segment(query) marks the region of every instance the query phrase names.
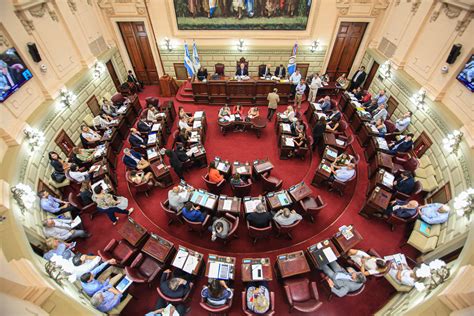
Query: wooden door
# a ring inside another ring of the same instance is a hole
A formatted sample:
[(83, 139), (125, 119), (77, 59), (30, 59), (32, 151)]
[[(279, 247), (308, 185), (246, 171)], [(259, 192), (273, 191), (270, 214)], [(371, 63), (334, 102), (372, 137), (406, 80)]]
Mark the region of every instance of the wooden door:
[(94, 95), (86, 102), (93, 115), (96, 116), (100, 114), (101, 110), (99, 103), (95, 95)]
[(387, 101), (386, 103), (387, 105), (387, 110), (388, 114), (387, 119), (389, 119), (396, 109), (398, 107), (399, 103), (393, 96), (390, 96)]
[(421, 158), (424, 153), (428, 150), (433, 143), (425, 131), (423, 131), (414, 142), (414, 151), (415, 155), (419, 158)]
[(175, 72), (175, 76), (177, 80), (187, 80), (188, 78), (188, 74), (183, 62), (179, 63), (173, 63), (174, 68)]
[(296, 65), (296, 69), (300, 71), (302, 80), (303, 78), (305, 81), (308, 75), (309, 63), (297, 63)]
[(119, 27), (136, 76), (138, 80), (143, 82), (146, 85), (150, 85), (159, 84), (159, 78), (156, 66), (154, 62), (153, 56), (148, 38), (145, 27), (144, 22), (118, 22)]
[(339, 77), (342, 73), (348, 75), (358, 50), (366, 29), (368, 23), (358, 22), (341, 22), (333, 48), (332, 53), (326, 72), (329, 76), (330, 80), (333, 81)]
[(374, 61), (372, 66), (365, 81), (363, 86), (363, 90), (368, 90), (375, 75), (376, 74), (379, 67), (379, 64), (375, 61)]
[(106, 66), (109, 73), (115, 86), (117, 90), (119, 89), (120, 85), (121, 84), (116, 72), (113, 65), (111, 60), (110, 60), (106, 62)]

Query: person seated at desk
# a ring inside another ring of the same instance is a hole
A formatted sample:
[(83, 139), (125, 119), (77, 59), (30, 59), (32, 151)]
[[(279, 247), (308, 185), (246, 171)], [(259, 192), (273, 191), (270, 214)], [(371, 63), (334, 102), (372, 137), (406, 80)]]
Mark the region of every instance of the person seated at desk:
[[(383, 89), (381, 89), (378, 94), (373, 97), (371, 101), (375, 101), (377, 105), (385, 104), (387, 100), (387, 95), (386, 97), (385, 90)], [(367, 101), (365, 104), (362, 105), (367, 106), (370, 104)]]
[(222, 306), (226, 304), (228, 300), (232, 299), (233, 293), (232, 289), (230, 289), (224, 280), (211, 279), (208, 286), (204, 286), (201, 292), (201, 296), (209, 306), (216, 307)]
[(297, 136), (293, 138), (294, 146), (293, 151), (290, 151), (289, 153), (289, 157), (291, 157), (298, 154), (300, 150), (300, 148), (305, 148), (307, 143), (305, 134), (301, 131), (302, 132), (299, 132)]
[(142, 170), (131, 170), (130, 173), (130, 180), (134, 183), (138, 185), (145, 183), (146, 183), (151, 186), (159, 187), (164, 188), (164, 184), (156, 180), (152, 172), (146, 172), (146, 173)]
[(253, 312), (258, 315), (266, 313), (270, 308), (270, 292), (268, 288), (268, 283), (264, 281), (258, 282), (251, 282), (247, 284), (246, 291), (246, 303), (247, 309)]
[(275, 76), (281, 79), (286, 77), (286, 70), (284, 66), (282, 65), (284, 64), (280, 64), (276, 69), (274, 75)]
[(71, 211), (71, 215), (74, 217), (79, 216), (80, 210), (70, 204), (70, 203), (54, 197), (54, 196), (50, 195), (48, 191), (44, 190), (38, 193), (38, 197), (40, 198), (40, 205), (42, 210), (49, 213), (56, 215), (60, 215)]
[(184, 206), (184, 203), (188, 201), (189, 197), (189, 191), (185, 190), (178, 186), (174, 186), (171, 190), (168, 191), (168, 198), (169, 208), (177, 212), (181, 210)]
[(233, 175), (230, 181), (231, 185), (235, 186), (234, 187), (246, 185), (249, 183), (247, 182), (243, 179), (242, 178), (239, 173), (237, 173)]
[(340, 182), (346, 182), (350, 180), (355, 174), (356, 173), (355, 166), (354, 164), (350, 163), (344, 166), (337, 166), (331, 165), (331, 171), (332, 173), (329, 180), (331, 181), (336, 180)]
[(284, 208), (280, 210), (273, 216), (273, 220), (279, 224), (283, 226), (288, 226), (293, 224), (297, 221), (302, 219), (302, 216), (295, 211), (296, 210), (291, 210), (287, 208)]
[(208, 73), (207, 69), (202, 66), (201, 66), (198, 71), (196, 77), (197, 77), (199, 81), (207, 80), (208, 74)]
[(45, 240), (46, 250), (49, 250), (43, 254), (43, 258), (48, 261), (50, 261), (53, 256), (56, 255), (61, 257), (67, 260), (71, 259), (74, 255), (73, 251), (76, 244), (75, 242), (68, 243), (54, 238), (48, 238)]
[(341, 112), (339, 111), (337, 107), (333, 107), (335, 108), (332, 108), (332, 112), (328, 115), (327, 116), (326, 120), (329, 122), (332, 121), (339, 122), (341, 120), (342, 116)]
[(291, 123), (297, 120), (295, 111), (294, 110), (293, 106), (289, 105), (288, 105), (286, 109), (282, 114), (286, 116), (288, 121)]
[(96, 159), (96, 148), (84, 149), (85, 148), (74, 147), (72, 151), (74, 155), (73, 160), (77, 162), (78, 164), (82, 166), (86, 164), (91, 162)]
[(83, 141), (83, 145), (84, 147), (89, 146), (93, 146), (100, 142), (102, 138), (102, 136), (90, 128), (86, 125), (82, 125), (81, 128), (81, 140)]
[(264, 68), (260, 69), (259, 73), (259, 77), (270, 77), (272, 76), (271, 69), (271, 64), (267, 64)]
[(414, 135), (412, 133), (408, 133), (410, 134), (405, 135), (405, 137), (394, 143), (393, 143), (389, 146), (389, 150), (388, 153), (392, 155), (396, 155), (398, 152), (404, 153), (408, 152), (413, 149), (413, 140), (412, 140)]
[(271, 213), (266, 211), (265, 206), (261, 203), (259, 203), (256, 207), (254, 212), (251, 212), (251, 213), (247, 215), (247, 220), (251, 226), (258, 228), (263, 228), (268, 227), (272, 219), (272, 215)]
[(72, 163), (69, 172), (69, 177), (71, 178), (75, 181), (79, 183), (85, 182), (86, 181), (90, 181), (91, 177), (91, 172), (89, 171), (80, 171), (80, 170), (78, 166), (79, 165)]
[(93, 118), (92, 123), (94, 127), (94, 128), (104, 130), (109, 128), (112, 126), (116, 125), (116, 123), (112, 117), (103, 113), (101, 113)]
[(356, 99), (360, 102), (361, 98), (362, 100), (363, 95), (363, 91), (361, 87), (358, 87), (354, 89), (353, 88), (352, 93)]
[(185, 117), (181, 117), (178, 123), (178, 128), (181, 129), (179, 130), (184, 129), (189, 132), (190, 130), (191, 132), (192, 128), (188, 123), (188, 119)]
[(329, 96), (325, 96), (325, 97), (320, 99), (318, 102), (320, 105), (321, 110), (324, 112), (327, 112), (332, 109), (331, 108), (332, 104), (331, 103), (331, 98)]
[(231, 111), (230, 106), (229, 108), (228, 104), (226, 104), (219, 110), (218, 115), (219, 118), (228, 117), (232, 114)]
[(378, 131), (378, 136), (379, 136), (383, 137), (387, 132), (387, 130), (386, 125), (385, 125), (383, 120), (382, 119), (378, 119), (374, 124), (376, 128)]
[(368, 103), (367, 102), (365, 106), (362, 106), (367, 113), (371, 114), (380, 107), (379, 106), (376, 100), (369, 100)]
[(247, 76), (249, 75), (248, 70), (245, 66), (244, 62), (243, 64), (242, 62), (239, 67), (237, 69), (235, 73), (235, 76), (240, 76), (238, 77)]
[(145, 118), (141, 118), (137, 124), (137, 128), (140, 133), (147, 133), (151, 132), (153, 125), (154, 124), (150, 122), (147, 122)]
[(420, 218), (428, 224), (432, 225), (437, 224), (441, 224), (447, 222), (449, 215), (450, 207), (447, 205), (439, 203), (431, 203), (420, 207)]
[(388, 112), (386, 108), (386, 104), (383, 103), (379, 105), (377, 109), (372, 112), (372, 118), (371, 122), (375, 122), (380, 119), (383, 121), (385, 121), (386, 120), (388, 116)]
[(297, 136), (301, 133), (304, 133), (305, 131), (305, 127), (302, 121), (298, 120), (293, 122), (292, 122), (290, 126), (291, 132), (291, 133), (293, 136)]
[(105, 213), (115, 226), (119, 218), (114, 214), (116, 213), (125, 214), (129, 216), (134, 212), (134, 207), (127, 210), (128, 204), (128, 199), (122, 196), (115, 196), (109, 193), (105, 192), (101, 185), (94, 186), (92, 199), (97, 205), (97, 210), (100, 212)]
[[(358, 101), (363, 104), (369, 102), (371, 102), (372, 98), (372, 97), (371, 93), (367, 90), (363, 90), (362, 92), (361, 99)], [(377, 102), (374, 103), (377, 104)]]
[(187, 154), (186, 150), (182, 145), (178, 145), (175, 150), (174, 150), (178, 158), (181, 162), (185, 162), (190, 160), (191, 159)]
[(333, 116), (332, 119), (329, 120), (326, 126), (326, 131), (329, 132), (336, 132), (339, 126), (339, 120), (337, 116)]
[(191, 308), (187, 307), (183, 304), (177, 304), (173, 305), (171, 302), (167, 302), (167, 301), (160, 297), (159, 298), (155, 306), (155, 310), (149, 312), (144, 315), (147, 316), (183, 316), (187, 313), (190, 312)]
[(395, 281), (401, 285), (409, 286), (410, 287), (414, 287), (417, 280), (416, 274), (407, 264), (391, 262), (391, 267), (389, 271), (389, 273)]
[(364, 274), (360, 272), (356, 272), (353, 268), (349, 267), (346, 269), (342, 268), (337, 262), (338, 261), (334, 261), (326, 265), (322, 266), (322, 270), (327, 277), (326, 280), (327, 281), (332, 293), (333, 293), (339, 297), (343, 297), (350, 293), (357, 291), (363, 286), (366, 281), (366, 278)]
[(162, 293), (166, 296), (172, 298), (183, 298), (187, 295), (190, 290), (189, 281), (183, 277), (174, 277), (171, 270), (167, 269), (161, 275), (159, 287)]
[(98, 310), (104, 313), (106, 313), (110, 311), (118, 305), (119, 305), (122, 298), (122, 293), (113, 287), (109, 287), (111, 288), (101, 290), (96, 292), (92, 297), (90, 301), (93, 306)]
[(247, 118), (251, 120), (252, 119), (259, 117), (259, 108), (256, 106), (252, 107), (251, 106), (247, 114)]
[(59, 154), (53, 151), (52, 151), (48, 153), (48, 157), (51, 165), (56, 173), (64, 174), (66, 169), (67, 171), (70, 167), (70, 163), (66, 162), (60, 158)]
[(111, 101), (106, 99), (107, 98), (103, 98), (103, 102), (101, 108), (102, 112), (107, 115), (111, 117), (116, 117), (119, 115), (117, 111), (118, 111), (118, 109)]
[(381, 274), (385, 273), (389, 267), (389, 264), (383, 259), (372, 256), (361, 250), (354, 249), (350, 249), (347, 253), (351, 260), (355, 262), (361, 269), (361, 273), (362, 273), (366, 276)]
[(222, 218), (215, 218), (212, 225), (208, 227), (211, 234), (211, 241), (215, 241), (217, 238), (226, 239), (229, 233), (232, 228), (232, 224), (224, 217), (220, 217)]
[(151, 165), (150, 164), (147, 160), (145, 160), (141, 154), (135, 151), (128, 148), (123, 149), (124, 155), (122, 159), (127, 168), (131, 169), (135, 169), (142, 170), (147, 168)]
[(240, 104), (236, 104), (238, 105), (234, 106), (232, 113), (233, 114), (240, 117), (242, 116), (243, 111)]
[(316, 148), (317, 144), (319, 143), (322, 138), (327, 127), (326, 118), (323, 116), (317, 120), (312, 130), (313, 142), (312, 146), (312, 150), (313, 152)]
[(216, 165), (215, 161), (211, 161), (209, 165), (208, 177), (209, 181), (218, 183), (224, 179), (223, 175), (220, 174), (219, 170), (216, 169)]
[(186, 202), (184, 206), (181, 210), (182, 212), (182, 216), (186, 218), (188, 220), (192, 222), (204, 222), (205, 219), (207, 214), (203, 212), (201, 212), (200, 207), (201, 206), (196, 206), (191, 202)]
[(161, 115), (161, 114), (159, 111), (153, 104), (149, 103), (148, 105), (147, 103), (147, 114), (146, 119), (149, 123), (150, 122), (156, 123)]
[(189, 136), (189, 132), (184, 129), (180, 129), (178, 134), (176, 135), (175, 140), (175, 145), (181, 145), (186, 148), (188, 145)]
[(131, 128), (130, 130), (130, 134), (128, 140), (132, 148), (146, 148), (146, 140), (145, 138), (141, 136), (140, 132), (138, 132), (138, 130), (134, 128)]
[(348, 82), (346, 73), (344, 73), (336, 79), (336, 83), (338, 87), (338, 88), (345, 89), (346, 89), (349, 82)]
[(182, 106), (180, 106), (178, 110), (178, 116), (180, 119), (185, 118), (188, 124), (189, 122), (189, 124), (193, 123), (194, 119), (194, 117), (190, 116), (187, 114)]
[(347, 152), (343, 152), (342, 154), (338, 155), (334, 162), (331, 164), (337, 167), (346, 166), (352, 162), (352, 158), (350, 156)]
[(63, 218), (65, 219), (55, 218), (48, 218), (43, 221), (43, 233), (46, 238), (54, 238), (63, 241), (69, 241), (78, 238), (86, 239), (91, 235), (87, 231), (79, 229), (75, 229), (71, 227), (73, 220), (69, 219)]
[(395, 178), (395, 180), (393, 184), (394, 191), (403, 193), (404, 194), (409, 195), (414, 191), (415, 185), (415, 180), (412, 173), (409, 171), (403, 171), (399, 176)]
[(404, 113), (402, 117), (396, 120), (395, 125), (396, 129), (400, 132), (402, 132), (406, 130), (410, 124), (411, 122), (411, 116), (414, 114), (410, 111)]
[(415, 215), (419, 206), (419, 203), (415, 200), (405, 201), (395, 200), (389, 203), (389, 205), (385, 211), (383, 217), (386, 218), (390, 217), (392, 214), (395, 216), (406, 219), (411, 217)]
[[(123, 270), (113, 266), (117, 264), (116, 259), (111, 259), (107, 261), (102, 263), (91, 271), (85, 273), (81, 275), (80, 280), (82, 288), (87, 295), (91, 297), (97, 292), (102, 290), (106, 290), (114, 286), (123, 276)], [(111, 275), (116, 275), (112, 278), (110, 278)]]

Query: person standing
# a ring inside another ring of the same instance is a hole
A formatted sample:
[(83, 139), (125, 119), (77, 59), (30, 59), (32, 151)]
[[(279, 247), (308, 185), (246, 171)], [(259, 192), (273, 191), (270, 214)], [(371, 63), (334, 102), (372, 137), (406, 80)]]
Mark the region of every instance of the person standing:
[(280, 100), (278, 93), (278, 89), (274, 88), (276, 89), (273, 89), (273, 92), (269, 93), (267, 97), (268, 103), (268, 112), (267, 117), (268, 121), (271, 121), (274, 114), (278, 106), (278, 104)]
[(294, 103), (294, 107), (298, 112), (301, 108), (301, 105), (303, 96), (306, 89), (306, 86), (302, 80), (301, 79), (299, 83), (296, 87)]
[(322, 87), (322, 82), (320, 77), (318, 73), (314, 74), (310, 82), (309, 88), (310, 88), (308, 97), (308, 101), (312, 103), (314, 103), (316, 99), (317, 95), (318, 89)]
[(296, 90), (296, 86), (301, 82), (301, 75), (299, 70), (297, 69), (290, 77), (289, 79), (291, 84), (290, 90), (290, 94), (293, 95), (294, 95)]
[(183, 164), (179, 159), (176, 153), (173, 151), (169, 149), (168, 148), (165, 152), (166, 156), (170, 157), (169, 158), (170, 164), (173, 169), (178, 176), (179, 178), (184, 180), (183, 169)]
[(136, 78), (131, 70), (129, 70), (128, 73), (127, 80), (129, 83), (133, 83), (136, 87), (138, 91), (141, 91), (143, 88), (143, 83)]
[(326, 129), (326, 124), (327, 126), (326, 120), (324, 116), (322, 116), (316, 123), (312, 131), (313, 140), (312, 149), (314, 151), (317, 145), (323, 136), (324, 133)]
[(351, 91), (361, 86), (364, 81), (365, 81), (366, 77), (365, 66), (361, 66), (357, 72), (356, 72), (352, 78), (350, 86), (348, 90)]

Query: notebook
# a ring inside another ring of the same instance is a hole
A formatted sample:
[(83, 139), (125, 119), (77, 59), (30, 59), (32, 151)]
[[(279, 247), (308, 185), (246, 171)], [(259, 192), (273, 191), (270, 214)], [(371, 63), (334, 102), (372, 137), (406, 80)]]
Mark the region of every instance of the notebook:
[(232, 200), (225, 200), (223, 204), (223, 210), (230, 211), (231, 209), (232, 204)]
[(230, 273), (230, 268), (231, 266), (227, 264), (218, 262), (211, 262), (209, 268), (208, 278), (218, 279), (222, 279), (226, 280), (229, 279)]
[(420, 227), (419, 229), (422, 234), (428, 237), (430, 237), (430, 234), (432, 226), (431, 225), (426, 223), (423, 221), (420, 222)]
[(259, 280), (263, 280), (263, 269), (262, 264), (254, 264), (251, 266), (252, 272), (252, 280), (256, 280), (255, 281)]
[(119, 282), (119, 283), (116, 287), (116, 288), (119, 292), (124, 293), (133, 282), (126, 276)]

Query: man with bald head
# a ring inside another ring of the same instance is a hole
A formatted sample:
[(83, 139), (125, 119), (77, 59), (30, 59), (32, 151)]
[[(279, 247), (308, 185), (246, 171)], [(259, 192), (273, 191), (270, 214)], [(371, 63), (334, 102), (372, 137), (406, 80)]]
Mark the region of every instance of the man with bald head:
[(168, 193), (168, 200), (170, 209), (171, 209), (177, 212), (181, 210), (186, 202), (188, 201), (189, 197), (189, 191), (186, 190), (178, 186), (174, 186)]

